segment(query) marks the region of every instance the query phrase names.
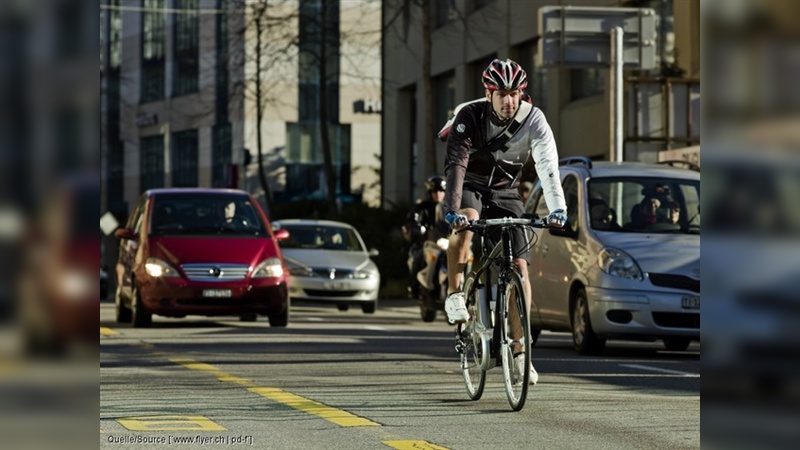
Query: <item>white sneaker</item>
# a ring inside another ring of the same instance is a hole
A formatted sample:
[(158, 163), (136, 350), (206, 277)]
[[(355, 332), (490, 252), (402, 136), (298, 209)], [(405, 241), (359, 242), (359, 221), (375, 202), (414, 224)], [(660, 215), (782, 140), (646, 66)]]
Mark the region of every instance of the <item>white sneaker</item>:
[[(522, 375), (525, 365), (525, 358), (523, 354), (520, 354), (514, 357), (514, 370), (515, 376), (521, 379)], [(529, 384), (534, 385), (538, 384), (538, 374), (532, 364), (533, 363), (529, 363)]]
[(455, 292), (447, 296), (445, 303), (445, 311), (450, 322), (455, 323), (464, 323), (470, 318), (465, 304), (465, 296), (463, 292)]

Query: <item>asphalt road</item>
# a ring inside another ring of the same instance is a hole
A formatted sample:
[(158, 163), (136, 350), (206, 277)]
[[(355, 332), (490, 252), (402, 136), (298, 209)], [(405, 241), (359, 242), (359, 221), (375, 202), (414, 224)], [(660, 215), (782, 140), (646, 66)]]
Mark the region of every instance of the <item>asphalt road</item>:
[(151, 329), (136, 329), (113, 322), (113, 303), (102, 303), (100, 349), (101, 402), (100, 407), (100, 447), (111, 449), (195, 448), (322, 449), (463, 449), (486, 448), (565, 449), (673, 449), (700, 448), (700, 345), (693, 343), (687, 352), (667, 352), (660, 343), (611, 342), (601, 357), (583, 357), (573, 352), (568, 334), (543, 333), (534, 350), (534, 363), (540, 374), (539, 384), (532, 388), (523, 411), (511, 412), (502, 385), (502, 368), (491, 369), (482, 400), (468, 400), (459, 371), (452, 328), (441, 320), (423, 324), (416, 308), (407, 300), (384, 300), (375, 315), (362, 314), (357, 307), (342, 313), (332, 306), (294, 305), (288, 328), (270, 328), (265, 318), (255, 322), (193, 316), (182, 319), (155, 318)]

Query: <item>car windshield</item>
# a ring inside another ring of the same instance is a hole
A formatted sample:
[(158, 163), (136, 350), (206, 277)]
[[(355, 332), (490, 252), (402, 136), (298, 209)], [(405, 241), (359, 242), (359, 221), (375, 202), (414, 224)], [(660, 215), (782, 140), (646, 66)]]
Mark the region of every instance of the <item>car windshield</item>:
[(154, 202), (151, 208), (150, 234), (163, 236), (194, 235), (204, 234), (234, 236), (266, 236), (268, 233), (257, 212), (247, 196), (234, 194), (178, 193), (180, 194), (160, 194), (154, 197)]
[(691, 180), (645, 177), (633, 178), (599, 178), (591, 179), (588, 184), (589, 202), (588, 206), (591, 227), (598, 231), (661, 233), (673, 233), (700, 234), (700, 180)]
[(339, 250), (340, 251), (364, 251), (360, 241), (354, 229), (328, 225), (281, 225), (281, 227), (287, 230), (290, 234), (289, 238), (278, 242), (282, 248)]

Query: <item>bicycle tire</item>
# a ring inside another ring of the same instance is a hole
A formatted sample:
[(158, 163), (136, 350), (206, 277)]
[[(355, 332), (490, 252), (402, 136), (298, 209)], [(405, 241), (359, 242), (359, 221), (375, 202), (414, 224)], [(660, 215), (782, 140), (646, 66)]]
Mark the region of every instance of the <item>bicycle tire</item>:
[[(501, 344), (500, 348), (503, 371), (504, 384), (509, 403), (514, 411), (520, 411), (524, 406), (526, 401), (530, 377), (531, 345), (529, 316), (524, 295), (524, 289), (521, 276), (517, 271), (510, 270), (504, 273), (505, 287), (501, 301), (503, 310), (500, 318)], [(520, 374), (514, 370), (514, 353), (523, 355), (524, 366)], [(515, 334), (512, 320), (515, 315), (519, 315), (519, 327)], [(517, 345), (517, 352), (512, 344)], [(514, 335), (522, 337), (515, 339)]]
[(481, 361), (484, 357), (484, 351), (479, 338), (477, 339), (475, 327), (479, 319), (475, 311), (477, 311), (478, 291), (475, 284), (475, 274), (472, 273), (464, 279), (464, 291), (466, 294), (466, 301), (467, 309), (472, 311), (471, 317), (466, 323), (463, 328), (462, 337), (462, 349), (460, 355), (460, 363), (467, 393), (471, 400), (477, 400), (481, 398), (485, 387), (486, 377), (486, 370), (481, 368)]

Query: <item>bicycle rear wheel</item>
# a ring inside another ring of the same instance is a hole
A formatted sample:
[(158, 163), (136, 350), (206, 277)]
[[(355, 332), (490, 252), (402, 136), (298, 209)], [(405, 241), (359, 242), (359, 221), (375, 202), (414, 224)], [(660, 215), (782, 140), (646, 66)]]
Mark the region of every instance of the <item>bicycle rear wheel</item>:
[[(510, 405), (515, 412), (522, 409), (526, 401), (530, 375), (531, 353), (530, 322), (525, 300), (522, 280), (520, 275), (515, 271), (508, 271), (504, 276), (506, 286), (503, 295), (500, 325), (501, 337), (501, 355), (506, 392)], [(515, 366), (515, 358), (521, 358), (522, 362)]]
[(477, 290), (474, 283), (475, 278), (473, 273), (464, 280), (464, 291), (466, 295), (466, 304), (471, 316), (469, 320), (461, 328), (461, 340), (460, 363), (467, 393), (471, 400), (477, 400), (481, 398), (485, 385), (486, 371), (481, 364), (486, 350), (482, 344), (477, 328), (480, 322), (477, 312)]

